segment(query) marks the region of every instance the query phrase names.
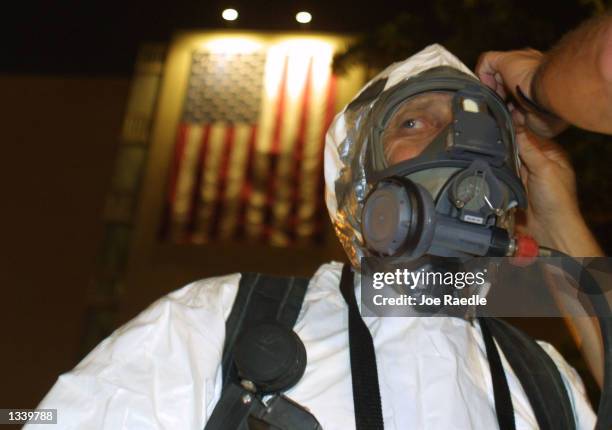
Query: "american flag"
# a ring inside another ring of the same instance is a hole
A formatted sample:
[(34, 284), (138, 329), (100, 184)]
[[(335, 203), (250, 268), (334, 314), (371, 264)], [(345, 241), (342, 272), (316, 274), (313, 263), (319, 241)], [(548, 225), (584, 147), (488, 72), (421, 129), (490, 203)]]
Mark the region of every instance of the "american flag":
[(332, 49), (306, 43), (286, 43), (266, 46), (250, 52), (214, 52), (203, 50), (193, 52), (189, 79), (182, 117), (177, 134), (161, 235), (164, 240), (181, 243), (201, 244), (217, 240), (256, 240), (278, 246), (321, 240), (324, 219), (322, 159), (325, 132), (335, 114), (336, 79), (331, 71)]

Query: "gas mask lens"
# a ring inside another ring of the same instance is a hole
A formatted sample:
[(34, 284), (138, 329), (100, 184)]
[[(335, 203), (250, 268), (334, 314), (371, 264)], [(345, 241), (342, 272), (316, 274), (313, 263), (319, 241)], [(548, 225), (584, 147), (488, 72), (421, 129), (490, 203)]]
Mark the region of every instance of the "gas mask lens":
[(452, 92), (432, 91), (412, 96), (400, 104), (387, 122), (382, 137), (382, 142), (384, 158), (388, 167), (406, 160), (412, 159), (420, 155), (425, 149), (443, 130), (449, 126), (453, 118), (452, 109), (452, 100), (453, 96)]

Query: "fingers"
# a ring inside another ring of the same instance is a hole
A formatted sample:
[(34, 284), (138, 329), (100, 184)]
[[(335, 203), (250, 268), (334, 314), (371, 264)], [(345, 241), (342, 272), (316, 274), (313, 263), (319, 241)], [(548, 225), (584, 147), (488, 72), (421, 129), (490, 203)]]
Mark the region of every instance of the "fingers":
[(476, 66), (476, 73), (482, 82), (483, 82), (492, 88), (495, 88), (496, 81), (495, 80), (495, 75), (498, 71), (497, 63), (504, 54), (503, 52), (499, 51), (489, 51), (481, 55)]
[(512, 119), (513, 122), (517, 128), (521, 128), (525, 127), (526, 121), (526, 119), (524, 113), (520, 111), (520, 110), (513, 106), (510, 108)]
[(520, 169), (520, 178), (527, 192), (528, 192), (529, 172), (524, 164), (521, 164)]
[(527, 132), (525, 128), (519, 125), (516, 129), (516, 139), (519, 149), (519, 155), (524, 166), (530, 172), (541, 171), (552, 163), (560, 167), (573, 173), (573, 169), (569, 157), (563, 148), (553, 140), (540, 138), (530, 132)]
[(538, 148), (543, 155), (548, 159), (555, 162), (562, 167), (571, 169), (573, 170), (568, 153), (557, 143), (555, 141), (548, 139), (539, 139), (538, 143), (537, 141)]
[(496, 82), (496, 86), (495, 90), (502, 99), (506, 100), (507, 96), (507, 95), (504, 82), (502, 77), (499, 73), (495, 73), (494, 77)]
[[(498, 82), (495, 75), (498, 74), (498, 68), (497, 66), (498, 62), (505, 53), (498, 51), (490, 51), (482, 54), (479, 58), (475, 71), (480, 80), (486, 85), (495, 90), (498, 87), (498, 83), (504, 84), (502, 82)], [(497, 79), (501, 80), (501, 76)]]
[(537, 139), (535, 136), (521, 128), (518, 128), (516, 134), (516, 138), (519, 149), (519, 155), (524, 165), (529, 172), (534, 171), (538, 166), (542, 166), (549, 161), (545, 155), (540, 149), (537, 144)]
[(506, 51), (492, 51), (486, 52), (480, 56), (475, 71), (478, 76), (484, 84), (496, 91), (501, 97), (505, 99), (506, 94), (514, 94), (515, 89), (518, 85), (527, 92), (531, 85), (531, 81), (535, 72), (541, 63), (543, 56), (541, 52), (531, 49), (522, 49), (524, 50)]
[(506, 84), (501, 72), (502, 63), (507, 54), (508, 53), (497, 51), (489, 51), (480, 56), (476, 69), (476, 73), (481, 81), (495, 91), (502, 99), (506, 100), (507, 94)]

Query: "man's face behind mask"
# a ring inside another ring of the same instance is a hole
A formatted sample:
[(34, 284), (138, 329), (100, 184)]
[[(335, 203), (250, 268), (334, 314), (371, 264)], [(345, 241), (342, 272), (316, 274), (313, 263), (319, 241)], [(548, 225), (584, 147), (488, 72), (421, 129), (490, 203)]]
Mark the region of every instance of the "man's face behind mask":
[(411, 97), (400, 105), (387, 124), (382, 137), (383, 143), (383, 151), (386, 163), (390, 166), (417, 157), (452, 120), (452, 92), (428, 92)]
[(366, 168), (370, 191), (364, 201), (360, 226), (363, 239), (371, 255), (397, 257), (413, 261), (425, 255), (444, 257), (459, 257), (507, 254), (511, 249), (511, 221), (514, 206), (524, 207), (524, 191), (517, 173), (516, 156), (511, 118), (502, 100), (476, 80), (448, 69), (437, 69), (401, 83), (385, 91), (372, 107), (365, 127), (370, 127)]

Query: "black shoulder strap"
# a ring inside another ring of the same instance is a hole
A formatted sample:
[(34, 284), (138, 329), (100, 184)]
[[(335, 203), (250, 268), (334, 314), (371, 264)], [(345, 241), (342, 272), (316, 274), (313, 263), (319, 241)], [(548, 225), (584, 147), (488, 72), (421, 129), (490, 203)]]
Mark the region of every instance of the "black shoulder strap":
[(340, 290), (348, 306), (349, 342), (355, 421), (357, 430), (383, 430), (384, 427), (375, 352), (372, 338), (368, 328), (360, 315), (356, 300), (354, 288), (353, 274), (350, 264), (344, 264), (340, 284)]
[[(496, 318), (479, 318), (484, 337), (493, 380), (493, 385), (496, 398), (496, 408), (501, 427), (503, 416), (508, 426), (508, 408), (512, 408), (509, 392), (503, 393), (507, 388), (504, 372), (499, 370), (500, 360), (497, 364), (494, 357), (497, 353), (492, 340), (488, 341), (491, 345), (487, 345), (487, 339), (492, 335), (520, 382), (533, 409), (539, 428), (545, 430), (572, 430), (576, 428), (573, 412), (573, 408), (558, 368), (550, 357), (537, 342), (523, 332), (504, 321)], [(503, 394), (498, 399), (498, 392)], [(514, 417), (511, 424), (514, 425)]]
[(480, 317), (479, 321), (486, 350), (487, 358), (491, 374), (496, 413), (500, 430), (515, 430), (516, 426), (511, 395), (502, 361), (495, 343), (487, 324), (488, 318)]
[(226, 321), (226, 334), (222, 360), (223, 380), (224, 387), (230, 381), (237, 380), (237, 371), (233, 363), (234, 359), (234, 347), (237, 339), (244, 328), (251, 327), (262, 321), (276, 321), (292, 329), (297, 320), (308, 285), (310, 279), (295, 277), (279, 277), (264, 275), (257, 273), (242, 273), (237, 294), (231, 311)]

